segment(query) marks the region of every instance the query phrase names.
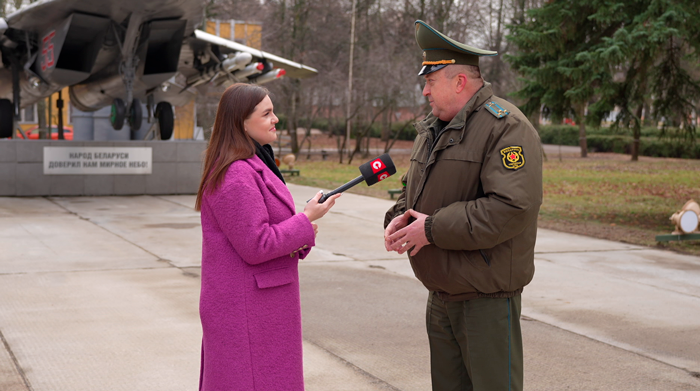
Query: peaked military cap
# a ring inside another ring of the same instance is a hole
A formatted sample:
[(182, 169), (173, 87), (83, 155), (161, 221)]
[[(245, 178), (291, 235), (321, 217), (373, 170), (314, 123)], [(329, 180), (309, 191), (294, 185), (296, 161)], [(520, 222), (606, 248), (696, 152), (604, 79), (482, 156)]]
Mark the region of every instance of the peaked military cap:
[(423, 66), (418, 75), (421, 76), (437, 71), (448, 65), (457, 64), (479, 66), (479, 56), (494, 56), (498, 54), (497, 52), (480, 49), (458, 42), (446, 36), (433, 28), (421, 20), (416, 20), (415, 25), (416, 30), (415, 33), (416, 40), (420, 48), (423, 49)]

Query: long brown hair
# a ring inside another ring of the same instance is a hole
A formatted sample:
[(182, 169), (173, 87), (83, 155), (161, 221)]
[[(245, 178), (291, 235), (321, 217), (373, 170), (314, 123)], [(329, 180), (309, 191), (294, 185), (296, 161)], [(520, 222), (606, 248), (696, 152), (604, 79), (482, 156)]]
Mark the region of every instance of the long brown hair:
[(255, 148), (253, 140), (244, 130), (244, 121), (250, 117), (256, 107), (269, 93), (266, 88), (252, 84), (236, 83), (227, 88), (220, 99), (211, 137), (205, 153), (204, 168), (196, 200), (195, 210), (200, 211), (204, 192), (216, 189), (222, 181), (230, 164), (238, 160), (249, 158), (255, 154)]

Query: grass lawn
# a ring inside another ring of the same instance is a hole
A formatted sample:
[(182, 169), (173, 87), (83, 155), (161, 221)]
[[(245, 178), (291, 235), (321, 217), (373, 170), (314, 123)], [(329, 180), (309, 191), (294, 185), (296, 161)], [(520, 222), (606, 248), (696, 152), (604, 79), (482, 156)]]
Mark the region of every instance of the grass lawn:
[[(668, 218), (690, 198), (700, 202), (700, 161), (641, 157), (639, 162), (631, 162), (629, 156), (609, 153), (592, 153), (585, 160), (575, 155), (551, 156), (545, 161), (543, 171), (544, 201), (540, 212), (539, 227), (635, 244), (670, 249), (700, 256), (700, 241), (656, 243), (655, 235), (672, 233), (674, 226)], [(311, 161), (302, 156), (295, 167), (301, 170), (301, 177), (288, 177), (288, 182), (325, 189), (332, 189), (360, 175), (357, 167), (372, 157), (356, 157), (352, 165), (338, 163), (337, 156), (330, 156), (325, 162), (313, 155)], [(371, 187), (361, 184), (348, 192), (389, 199), (388, 189), (399, 188), (401, 175), (406, 172), (409, 162), (408, 155), (390, 153), (397, 167), (397, 174)]]
[(669, 218), (690, 199), (700, 200), (700, 160), (690, 160), (640, 157), (639, 162), (632, 162), (627, 154), (594, 154), (585, 159), (573, 156), (560, 160), (554, 156), (544, 163), (544, 201), (540, 212), (539, 227), (546, 228), (635, 244), (660, 247), (700, 255), (700, 241), (656, 243), (655, 235), (670, 234), (675, 227)]
[[(358, 166), (376, 156), (355, 158), (351, 165), (338, 163), (337, 154), (324, 161), (320, 160), (314, 155), (310, 161), (303, 158), (295, 164), (294, 168), (300, 170), (300, 176), (285, 177), (286, 181), (297, 184), (310, 186), (325, 190), (331, 190), (361, 175)], [(401, 187), (400, 178), (407, 170), (409, 163), (409, 156), (390, 154), (397, 168), (397, 173), (386, 179), (370, 187), (363, 183), (356, 186), (347, 192), (351, 193), (365, 195), (381, 198), (390, 199), (387, 190)]]

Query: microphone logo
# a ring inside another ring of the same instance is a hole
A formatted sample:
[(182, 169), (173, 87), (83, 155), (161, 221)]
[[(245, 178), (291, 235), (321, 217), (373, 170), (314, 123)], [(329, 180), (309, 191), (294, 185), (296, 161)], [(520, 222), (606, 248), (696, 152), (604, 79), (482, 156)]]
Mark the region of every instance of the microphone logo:
[(396, 169), (393, 162), (388, 154), (384, 154), (379, 157), (362, 164), (359, 169), (367, 185), (371, 186), (376, 183), (383, 180), (396, 173)]
[[(375, 174), (382, 170), (386, 168), (385, 164), (379, 159), (375, 159), (371, 164), (371, 167), (373, 171), (374, 175)], [(381, 178), (380, 180), (383, 179), (385, 178)]]

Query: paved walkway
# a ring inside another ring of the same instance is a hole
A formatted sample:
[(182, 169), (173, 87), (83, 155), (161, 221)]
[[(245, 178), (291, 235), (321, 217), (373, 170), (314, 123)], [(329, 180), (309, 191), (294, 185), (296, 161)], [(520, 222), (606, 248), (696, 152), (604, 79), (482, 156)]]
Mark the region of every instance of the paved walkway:
[[(0, 198), (0, 391), (109, 390), (197, 390), (201, 333), (198, 314), (201, 230), (193, 196), (140, 196), (136, 197)], [(700, 390), (700, 258), (540, 229), (536, 251), (536, 276), (523, 295), (523, 327), (526, 361), (526, 390)], [(300, 266), (304, 328), (305, 375), (308, 391), (345, 390), (430, 390), (427, 343), (424, 328), (425, 289), (413, 276), (406, 258), (383, 250), (381, 221), (391, 201), (344, 194), (332, 212), (319, 222), (318, 246)], [(317, 189), (290, 185), (299, 208)]]

